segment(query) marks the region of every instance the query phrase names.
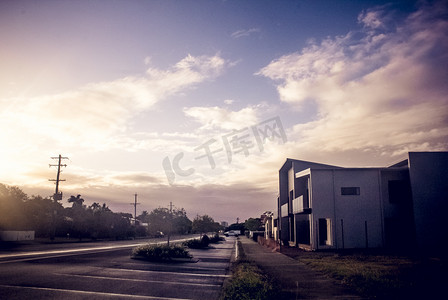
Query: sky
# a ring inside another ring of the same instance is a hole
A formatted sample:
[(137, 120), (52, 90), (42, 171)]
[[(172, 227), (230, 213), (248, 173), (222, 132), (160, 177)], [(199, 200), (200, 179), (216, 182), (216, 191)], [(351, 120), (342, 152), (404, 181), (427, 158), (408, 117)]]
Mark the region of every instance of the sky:
[(278, 171), (287, 158), (305, 160), (346, 167), (387, 166), (402, 160), (408, 151), (447, 151), (448, 145), (448, 1), (301, 0), (281, 1), (252, 0), (44, 1), (2, 0), (0, 6), (0, 183), (19, 186), (29, 195), (51, 196), (55, 190), (56, 168), (48, 165), (58, 163), (51, 157), (64, 156), (60, 188), (65, 206), (70, 195), (82, 195), (86, 204), (105, 203), (114, 211), (133, 213), (134, 193), (138, 194), (137, 214), (160, 207), (184, 208), (190, 218), (206, 214), (218, 221), (239, 222), (275, 209), (278, 190)]

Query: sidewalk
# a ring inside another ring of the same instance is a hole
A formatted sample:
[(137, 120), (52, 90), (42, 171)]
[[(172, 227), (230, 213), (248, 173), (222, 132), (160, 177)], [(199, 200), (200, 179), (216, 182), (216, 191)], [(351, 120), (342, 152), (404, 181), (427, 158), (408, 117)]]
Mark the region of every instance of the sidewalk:
[(282, 289), (283, 299), (363, 299), (357, 296), (348, 289), (327, 277), (310, 268), (304, 264), (287, 256), (262, 246), (242, 235), (239, 239), (247, 259), (255, 263), (280, 283)]

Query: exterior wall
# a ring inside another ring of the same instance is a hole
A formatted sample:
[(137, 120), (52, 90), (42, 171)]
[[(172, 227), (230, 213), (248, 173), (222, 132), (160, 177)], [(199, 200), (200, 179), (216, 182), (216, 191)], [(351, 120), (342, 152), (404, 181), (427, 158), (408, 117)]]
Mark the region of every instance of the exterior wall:
[(288, 170), (288, 192), (294, 189), (294, 183), (295, 173), (293, 169), (294, 168), (292, 168)]
[(287, 215), (285, 216), (282, 215), (281, 208), (284, 205), (288, 203), (288, 176), (287, 172), (284, 172), (280, 171), (279, 174), (279, 188), (278, 211), (278, 218), (279, 240), (283, 241), (288, 239), (288, 222)]
[[(344, 241), (342, 241), (342, 231), (338, 236), (341, 246), (343, 243), (345, 248), (383, 247), (383, 222), (380, 187), (380, 171), (377, 169), (357, 169), (340, 171), (335, 169), (335, 181), (334, 185), (335, 189), (336, 216), (339, 223), (343, 220), (344, 226)], [(360, 187), (360, 195), (341, 195), (341, 187)]]
[[(382, 203), (384, 223), (383, 225), (384, 239), (385, 246), (391, 248), (398, 248), (415, 247), (415, 227), (413, 217), (413, 206), (412, 196), (410, 190), (409, 171), (407, 167), (403, 168), (395, 168), (383, 169), (381, 172)], [(402, 195), (398, 201), (393, 199), (392, 191), (388, 189), (391, 182), (402, 182), (406, 185), (406, 191), (399, 191)]]
[[(312, 209), (312, 217), (309, 219), (312, 220), (311, 231), (311, 245), (312, 249), (327, 248), (331, 248), (335, 246), (335, 242), (334, 235), (335, 231), (334, 227), (335, 221), (334, 193), (333, 182), (333, 170), (311, 170), (311, 193), (310, 206)], [(318, 238), (319, 238), (318, 221), (321, 218), (328, 218), (332, 220), (333, 246), (319, 245)]]
[[(383, 240), (383, 232), (381, 198), (380, 190), (379, 173), (379, 169), (344, 169), (342, 170), (312, 170), (311, 176), (312, 188), (312, 212), (314, 220), (313, 227), (313, 248), (354, 248), (381, 247), (384, 245)], [(329, 219), (331, 223), (332, 245), (320, 245), (318, 242), (319, 237), (318, 224), (319, 219)], [(360, 195), (341, 195), (341, 187), (359, 187), (360, 191)]]
[(446, 216), (448, 209), (448, 152), (431, 152), (427, 153), (421, 152), (411, 152), (409, 155), (409, 168), (412, 190), (413, 206), (417, 245), (421, 248), (446, 251), (448, 244), (448, 232), (446, 229)]
[[(296, 236), (295, 232), (296, 226), (292, 214), (288, 216), (284, 213), (281, 213), (283, 205), (288, 204), (288, 212), (292, 213), (292, 200), (290, 201), (290, 191), (293, 190), (293, 199), (299, 195), (295, 188), (297, 183), (295, 176), (296, 173), (310, 168), (320, 169), (339, 168), (339, 167), (316, 163), (291, 159), (287, 159), (283, 166), (279, 169), (279, 198), (278, 202), (279, 222), (279, 238), (286, 243), (287, 242), (296, 242)], [(291, 233), (292, 230), (294, 234)]]

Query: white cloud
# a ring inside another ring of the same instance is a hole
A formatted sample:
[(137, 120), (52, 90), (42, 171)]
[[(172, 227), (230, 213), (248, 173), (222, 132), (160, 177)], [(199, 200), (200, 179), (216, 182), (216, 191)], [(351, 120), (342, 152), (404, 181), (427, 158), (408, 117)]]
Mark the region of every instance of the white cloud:
[(184, 108), (184, 112), (186, 116), (194, 118), (197, 121), (202, 124), (201, 129), (222, 129), (227, 131), (230, 130), (236, 130), (252, 125), (256, 124), (258, 120), (257, 115), (257, 109), (254, 107), (247, 107), (242, 109), (238, 111), (234, 111), (214, 106), (216, 107), (196, 107)]
[(245, 29), (239, 30), (236, 31), (231, 34), (231, 37), (236, 39), (237, 38), (246, 37), (254, 33), (256, 33), (260, 32), (260, 29), (258, 28), (253, 28), (249, 29)]
[(363, 30), (364, 38), (355, 39), (360, 33), (349, 33), (345, 36), (326, 39), (319, 44), (311, 44), (300, 52), (281, 57), (256, 73), (272, 79), (278, 83), (277, 89), (281, 100), (297, 107), (302, 107), (312, 100), (316, 103), (318, 111), (317, 119), (312, 122), (295, 126), (293, 134), (302, 147), (306, 145), (316, 151), (341, 151), (373, 149), (392, 155), (400, 153), (402, 149), (410, 149), (411, 144), (416, 149), (434, 150), (447, 149), (448, 126), (447, 121), (448, 101), (446, 97), (448, 93), (446, 64), (448, 60), (448, 22), (442, 17), (446, 10), (438, 10), (433, 7), (424, 7), (410, 16), (401, 25), (383, 32), (376, 31), (385, 24), (379, 11), (371, 11), (361, 14), (359, 19), (366, 25)]
[(169, 69), (164, 71), (149, 67), (146, 77), (127, 77), (108, 82), (92, 83), (76, 90), (53, 95), (19, 99), (8, 99), (1, 102), (0, 125), (10, 130), (10, 135), (2, 137), (6, 140), (11, 136), (16, 136), (28, 141), (45, 140), (50, 143), (57, 144), (73, 145), (103, 148), (108, 137), (126, 131), (128, 122), (133, 115), (144, 110), (150, 109), (158, 102), (171, 95), (193, 86), (208, 79), (212, 79), (220, 75), (226, 66), (226, 62), (220, 56), (206, 56), (194, 57), (189, 55)]
[(384, 18), (383, 13), (381, 10), (377, 10), (369, 9), (369, 10), (362, 12), (358, 17), (358, 22), (362, 24), (366, 27), (373, 28), (373, 29), (382, 28), (385, 26), (383, 22), (382, 18)]
[[(150, 139), (134, 139), (129, 127), (133, 117), (142, 111), (152, 109), (154, 105), (167, 97), (193, 87), (200, 83), (220, 75), (229, 64), (218, 55), (194, 57), (189, 55), (167, 70), (161, 70), (150, 67), (146, 76), (131, 76), (107, 82), (92, 83), (78, 89), (57, 94), (24, 98), (0, 99), (0, 144), (0, 164), (3, 168), (0, 172), (0, 179), (6, 182), (16, 182), (23, 178), (23, 174), (35, 170), (33, 159), (45, 153), (45, 157), (59, 153), (76, 152), (81, 150), (96, 151), (106, 151), (112, 149), (124, 149), (134, 151), (151, 148), (157, 150), (173, 144), (171, 139), (163, 137), (154, 137)], [(20, 168), (14, 165), (20, 160)]]

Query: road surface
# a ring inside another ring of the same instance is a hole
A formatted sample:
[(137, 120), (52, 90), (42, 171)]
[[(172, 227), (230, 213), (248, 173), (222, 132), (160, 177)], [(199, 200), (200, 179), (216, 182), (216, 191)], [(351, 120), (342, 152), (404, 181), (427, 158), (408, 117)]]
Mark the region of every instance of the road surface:
[(218, 244), (211, 244), (215, 249), (199, 250), (190, 250), (195, 262), (169, 263), (154, 263), (130, 258), (131, 249), (142, 242), (125, 243), (85, 244), (81, 246), (77, 244), (70, 247), (66, 245), (60, 249), (53, 249), (48, 246), (43, 249), (34, 248), (33, 251), (24, 253), (16, 250), (12, 253), (0, 252), (0, 299), (7, 299), (168, 299), (178, 300), (185, 299), (218, 299), (224, 280), (229, 276), (228, 269), (230, 260), (235, 243), (235, 238), (227, 238), (225, 242)]

